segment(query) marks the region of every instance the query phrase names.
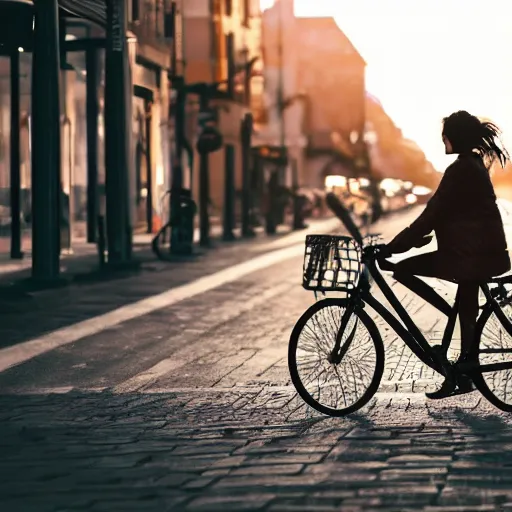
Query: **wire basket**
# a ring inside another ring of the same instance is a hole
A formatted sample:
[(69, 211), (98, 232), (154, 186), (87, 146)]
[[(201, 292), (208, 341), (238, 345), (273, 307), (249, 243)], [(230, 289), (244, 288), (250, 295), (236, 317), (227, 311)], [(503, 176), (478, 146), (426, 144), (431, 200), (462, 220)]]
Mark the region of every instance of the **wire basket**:
[(318, 291), (334, 291), (349, 292), (354, 290), (357, 286), (362, 268), (361, 260), (362, 252), (360, 245), (352, 238), (345, 236), (319, 235), (306, 235), (303, 271), (303, 289)]

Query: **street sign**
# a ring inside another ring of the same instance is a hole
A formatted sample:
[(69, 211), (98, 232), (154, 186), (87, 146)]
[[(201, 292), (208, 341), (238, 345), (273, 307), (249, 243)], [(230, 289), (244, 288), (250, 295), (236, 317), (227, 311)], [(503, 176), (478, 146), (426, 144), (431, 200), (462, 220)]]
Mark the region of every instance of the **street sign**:
[(198, 125), (200, 131), (196, 146), (197, 150), (200, 154), (207, 154), (219, 150), (223, 144), (223, 138), (217, 127), (218, 119), (217, 110), (209, 108), (199, 112), (198, 117)]
[(223, 143), (223, 138), (217, 128), (213, 126), (206, 126), (199, 135), (196, 146), (197, 150), (200, 154), (206, 154), (214, 152), (218, 150), (222, 147)]
[(280, 166), (288, 166), (288, 156), (286, 147), (266, 145), (262, 145), (260, 146), (256, 146), (252, 148), (253, 153), (263, 160), (274, 164)]

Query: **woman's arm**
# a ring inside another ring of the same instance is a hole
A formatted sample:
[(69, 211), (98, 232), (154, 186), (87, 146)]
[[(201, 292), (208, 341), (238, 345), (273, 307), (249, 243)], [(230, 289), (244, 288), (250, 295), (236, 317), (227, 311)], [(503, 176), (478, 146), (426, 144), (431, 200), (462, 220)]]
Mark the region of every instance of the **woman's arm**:
[(456, 161), (450, 166), (447, 169), (436, 192), (427, 204), (426, 208), (422, 213), (412, 224), (397, 235), (388, 245), (389, 250), (393, 253), (401, 253), (406, 252), (414, 247), (420, 247), (426, 244), (424, 238), (434, 230), (440, 221), (445, 220), (456, 201), (456, 196), (459, 188), (460, 170), (460, 161)]

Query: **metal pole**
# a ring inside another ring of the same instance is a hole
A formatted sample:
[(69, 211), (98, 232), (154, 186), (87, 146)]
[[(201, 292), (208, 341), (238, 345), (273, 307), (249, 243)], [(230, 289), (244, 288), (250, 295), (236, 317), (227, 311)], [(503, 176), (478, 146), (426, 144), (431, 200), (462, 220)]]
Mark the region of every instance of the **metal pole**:
[[(278, 99), (280, 138), (279, 145), (284, 153), (286, 145), (285, 105), (284, 92), (283, 47), (283, 18), (282, 7), (283, 1), (279, 0), (278, 5), (278, 54)], [(277, 204), (277, 197), (271, 197), (270, 200), (274, 210), (274, 223), (279, 224), (284, 221), (284, 209)], [(277, 175), (277, 182), (273, 192), (276, 196), (278, 187), (286, 185), (286, 173), (287, 167), (281, 164), (276, 171)]]
[(235, 240), (235, 236), (233, 232), (234, 226), (234, 206), (235, 184), (235, 147), (231, 144), (227, 144), (225, 147), (225, 182), (224, 205), (223, 239), (227, 241)]
[(60, 219), (59, 204), (60, 182), (60, 108), (59, 93), (60, 89), (59, 78), (59, 29), (57, 0), (39, 0), (34, 3), (35, 15), (32, 84), (32, 108), (33, 128), (31, 133), (32, 155), (32, 275), (34, 279), (42, 281), (55, 281), (59, 278), (60, 250)]
[[(181, 216), (181, 191), (183, 187), (183, 176), (182, 159), (185, 124), (185, 109), (186, 93), (185, 89), (184, 78), (176, 75), (173, 79), (173, 87), (176, 91), (176, 99), (174, 107), (174, 124), (175, 150), (171, 152), (171, 192), (168, 197), (170, 201), (169, 206), (171, 226), (170, 252), (173, 254), (181, 254), (182, 250), (182, 240), (183, 240)], [(170, 116), (172, 113), (172, 105), (170, 105)]]
[(124, 0), (107, 0), (107, 42), (105, 54), (105, 150), (106, 184), (106, 211), (108, 258), (108, 263), (115, 265), (126, 263), (131, 259), (131, 239), (129, 222), (130, 216), (128, 190), (128, 175), (130, 167), (128, 156), (130, 148), (128, 137), (128, 124), (132, 120), (127, 118), (128, 96), (133, 87), (127, 87), (126, 82), (130, 78), (126, 34), (127, 23), (126, 19), (125, 4)]
[(277, 189), (279, 182), (278, 170), (273, 168), (270, 172), (270, 176), (267, 185), (267, 201), (266, 224), (266, 233), (271, 235), (276, 233), (277, 228), (276, 215), (276, 201)]
[(186, 94), (184, 78), (180, 76), (177, 86), (176, 109), (175, 117), (176, 133), (176, 155), (177, 165), (176, 171), (173, 175), (173, 188), (179, 192), (183, 187), (183, 169), (182, 165), (185, 134), (185, 125), (186, 117), (185, 113), (186, 105)]
[(98, 88), (98, 56), (96, 48), (90, 48), (86, 50), (86, 118), (87, 140), (87, 239), (88, 243), (93, 243), (97, 242), (99, 205), (98, 196), (98, 120), (99, 113)]
[(153, 190), (152, 169), (151, 146), (151, 130), (152, 110), (151, 102), (147, 101), (145, 103), (145, 121), (146, 143), (146, 157), (147, 179), (146, 213), (147, 223), (147, 233), (151, 234), (153, 231)]
[[(63, 173), (61, 172), (59, 193), (60, 203), (60, 249), (67, 254), (71, 254), (72, 240), (71, 241), (72, 227), (72, 207), (71, 202), (72, 190), (71, 151), (71, 120), (65, 115), (61, 125), (61, 135), (64, 146), (68, 152), (64, 152), (68, 158), (64, 161), (64, 165), (67, 171), (69, 183), (69, 194), (66, 201), (66, 196), (62, 179)], [(62, 81), (63, 87), (62, 93), (64, 97), (67, 91), (65, 86), (66, 80), (64, 76)], [(65, 112), (66, 107), (64, 102), (63, 108)]]
[[(280, 144), (281, 148), (285, 148), (285, 128), (286, 130), (284, 114), (284, 91), (283, 48), (283, 37), (282, 0), (278, 1), (278, 13), (279, 17), (278, 22), (278, 91), (278, 104), (280, 123)], [(281, 169), (281, 182), (284, 181), (282, 175), (283, 173)]]
[[(209, 192), (209, 155), (204, 153), (200, 153), (199, 184), (199, 209), (200, 231), (200, 246), (204, 247), (208, 247), (211, 245), (210, 236), (209, 201), (210, 201)], [(203, 92), (200, 96), (200, 111), (205, 112), (208, 108), (208, 97), (207, 92)]]
[(251, 163), (251, 140), (253, 121), (252, 114), (248, 113), (244, 117), (241, 124), (241, 136), (242, 158), (242, 236), (247, 237), (254, 236), (254, 231), (252, 230), (250, 218), (251, 210), (251, 171), (250, 167)]
[(21, 211), (21, 187), (20, 164), (20, 117), (19, 58), (19, 52), (15, 50), (11, 53), (10, 80), (11, 103), (10, 116), (10, 201), (11, 223), (11, 242), (10, 255), (12, 259), (22, 259), (23, 255), (21, 248), (21, 223), (20, 219)]
[(299, 181), (297, 163), (296, 159), (293, 159), (292, 164), (293, 191), (293, 230), (300, 230), (305, 228), (304, 223), (303, 214), (301, 206), (301, 200), (298, 194), (299, 188)]

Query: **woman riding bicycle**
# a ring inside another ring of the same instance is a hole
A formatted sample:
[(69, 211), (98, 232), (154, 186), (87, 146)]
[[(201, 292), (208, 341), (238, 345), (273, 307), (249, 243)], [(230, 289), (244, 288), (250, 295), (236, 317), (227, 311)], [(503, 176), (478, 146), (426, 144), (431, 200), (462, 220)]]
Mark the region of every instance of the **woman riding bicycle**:
[[(442, 136), (447, 154), (458, 154), (458, 159), (447, 168), (436, 192), (421, 215), (407, 228), (397, 235), (387, 246), (387, 253), (392, 254), (404, 253), (415, 247), (422, 247), (431, 241), (430, 233), (435, 230), (438, 247), (437, 251), (408, 258), (397, 263), (394, 269), (395, 275), (412, 275), (438, 278), (459, 283), (459, 318), (461, 329), (461, 354), (456, 364), (467, 361), (473, 354), (474, 333), (479, 309), (479, 285), (486, 282), (491, 278), (508, 272), (511, 268), (502, 220), (496, 202), (496, 198), (487, 165), (498, 158), (503, 168), (509, 155), (497, 146), (496, 139), (499, 135), (499, 129), (492, 123), (484, 122), (465, 111), (458, 111), (444, 119)], [(447, 378), (438, 391), (426, 394), (430, 398), (445, 398), (457, 390), (462, 392), (471, 390), (471, 382), (468, 378), (456, 382)]]

